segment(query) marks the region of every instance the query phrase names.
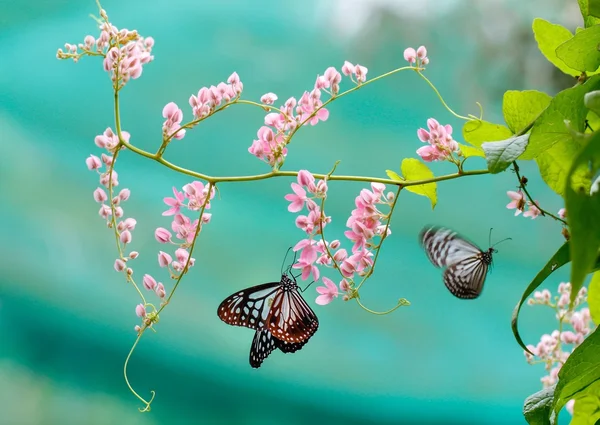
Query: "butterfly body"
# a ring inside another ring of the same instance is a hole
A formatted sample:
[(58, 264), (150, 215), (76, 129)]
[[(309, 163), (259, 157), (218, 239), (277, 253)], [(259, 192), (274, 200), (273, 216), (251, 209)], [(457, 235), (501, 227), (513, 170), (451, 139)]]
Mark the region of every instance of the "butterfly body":
[(475, 299), (481, 294), (486, 277), (493, 260), (493, 254), (498, 251), (491, 247), (485, 251), (481, 250), (478, 246), (449, 229), (436, 226), (427, 226), (420, 232), (420, 241), (431, 262), (438, 267), (444, 268), (443, 279), (446, 286), (451, 293), (460, 299)]
[(262, 284), (239, 291), (226, 298), (218, 307), (217, 314), (222, 321), (231, 325), (247, 327), (256, 330), (250, 352), (250, 363), (252, 367), (258, 368), (269, 354), (277, 348), (286, 353), (292, 353), (302, 348), (314, 334), (318, 328), (318, 318), (300, 294), (296, 280), (283, 273), (280, 281)]

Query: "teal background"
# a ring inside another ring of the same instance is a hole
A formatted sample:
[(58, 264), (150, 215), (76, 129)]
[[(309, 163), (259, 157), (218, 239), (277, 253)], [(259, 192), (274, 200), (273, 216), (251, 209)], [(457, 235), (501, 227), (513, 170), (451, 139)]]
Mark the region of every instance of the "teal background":
[[(111, 86), (99, 58), (85, 58), (76, 64), (54, 58), (57, 48), (98, 33), (88, 13), (98, 14), (93, 1), (0, 2), (0, 140), (2, 151), (0, 165), (0, 424), (304, 424), (316, 421), (345, 424), (484, 424), (524, 423), (521, 412), (523, 398), (541, 388), (542, 367), (528, 366), (510, 331), (510, 313), (527, 284), (563, 241), (559, 225), (550, 220), (514, 218), (505, 191), (515, 189), (516, 179), (512, 172), (443, 182), (438, 186), (439, 204), (432, 212), (428, 199), (402, 192), (376, 273), (361, 293), (364, 304), (376, 310), (388, 309), (402, 296), (413, 304), (384, 317), (374, 316), (340, 299), (325, 307), (314, 304), (314, 288), (305, 294), (320, 318), (320, 329), (305, 348), (291, 356), (275, 351), (257, 371), (247, 365), (252, 331), (225, 325), (215, 316), (218, 303), (235, 290), (278, 278), (285, 250), (303, 237), (283, 198), (292, 180), (284, 178), (238, 184), (222, 184), (195, 255), (197, 262), (162, 316), (156, 334), (147, 333), (132, 358), (128, 377), (143, 397), (158, 392), (150, 414), (138, 414), (139, 402), (128, 392), (122, 377), (122, 364), (134, 339), (136, 294), (111, 267), (116, 255), (113, 238), (99, 217), (91, 194), (98, 184), (96, 175), (85, 168), (85, 157), (101, 153), (92, 140), (114, 123)], [(476, 100), (484, 104), (486, 120), (501, 122), (501, 94), (508, 89), (538, 89), (553, 95), (571, 82), (557, 75), (536, 49), (530, 27), (535, 15), (573, 27), (579, 23), (576, 1), (566, 5), (557, 0), (487, 2), (313, 1), (298, 2), (184, 1), (103, 2), (113, 24), (155, 38), (154, 60), (122, 93), (122, 123), (135, 145), (154, 152), (160, 143), (163, 105), (175, 100), (190, 120), (189, 96), (203, 86), (215, 85), (237, 70), (244, 84), (244, 98), (257, 100), (264, 92), (276, 92), (280, 103), (312, 87), (316, 75), (347, 60), (369, 67), (369, 78), (404, 65), (403, 48), (426, 44), (431, 62), (427, 74), (456, 112), (477, 114)], [(448, 114), (421, 80), (413, 73), (401, 73), (331, 104), (329, 121), (302, 129), (291, 144), (285, 168), (327, 172), (340, 159), (337, 173), (382, 176), (421, 146), (415, 132), (431, 117), (453, 125), (459, 142), (461, 123)], [(166, 157), (177, 164), (212, 175), (254, 174), (269, 170), (247, 152), (265, 114), (242, 104), (217, 115), (169, 146)], [(124, 212), (138, 221), (132, 246), (142, 254), (133, 264), (138, 279), (147, 272), (172, 285), (155, 260), (160, 246), (152, 237), (155, 227), (171, 227), (161, 199), (191, 179), (125, 151), (118, 162), (120, 184), (132, 190)], [(453, 298), (443, 286), (439, 270), (432, 267), (417, 244), (417, 232), (427, 223), (449, 225), (486, 248), (489, 228), (494, 227), (493, 239), (513, 238), (501, 245), (482, 297), (471, 303)], [(333, 182), (330, 187), (328, 235), (341, 238), (356, 195), (365, 184)], [(521, 314), (524, 341), (535, 344), (542, 333), (553, 331), (555, 323), (550, 311), (528, 307)], [(521, 164), (535, 197), (551, 212), (562, 207), (561, 199), (542, 184), (535, 163)], [(568, 270), (561, 270), (548, 282), (552, 289), (568, 278)], [(449, 163), (430, 166), (437, 175), (453, 172)], [(483, 159), (468, 160), (469, 169), (485, 168)]]

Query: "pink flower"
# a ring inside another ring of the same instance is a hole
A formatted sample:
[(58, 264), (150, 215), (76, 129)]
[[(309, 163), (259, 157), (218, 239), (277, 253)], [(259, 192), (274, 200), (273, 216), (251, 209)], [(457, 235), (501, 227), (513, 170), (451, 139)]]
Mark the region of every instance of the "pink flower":
[(347, 61), (345, 61), (343, 66), (342, 67), (342, 73), (347, 76), (353, 75), (355, 71), (355, 66), (349, 62)]
[(294, 192), (293, 194), (289, 194), (285, 195), (285, 199), (291, 203), (288, 207), (288, 211), (293, 212), (299, 212), (304, 206), (304, 204), (307, 199), (306, 192), (300, 185), (295, 183), (291, 183), (291, 187)]
[(336, 95), (339, 91), (339, 84), (341, 81), (341, 74), (333, 67), (329, 67), (325, 72), (323, 77), (326, 82), (326, 87), (330, 87), (332, 95)]
[(325, 305), (330, 303), (333, 299), (339, 295), (338, 289), (334, 282), (327, 278), (328, 277), (323, 277), (322, 281), (326, 286), (320, 286), (316, 288), (317, 292), (322, 295), (320, 295), (317, 297), (315, 302), (320, 305)]
[[(208, 190), (208, 186), (206, 186), (200, 181), (195, 181), (182, 187), (185, 193), (185, 197), (189, 200), (187, 207), (191, 210), (200, 210), (204, 204), (206, 200)], [(214, 196), (214, 190), (212, 190), (210, 196), (211, 200)], [(206, 209), (210, 209), (210, 203), (207, 202)]]
[(181, 206), (184, 206), (183, 202), (185, 198), (184, 194), (180, 192), (173, 186), (173, 192), (175, 197), (173, 198), (166, 197), (163, 199), (164, 203), (171, 207), (171, 208), (161, 214), (164, 216), (168, 216), (173, 215), (179, 213)]
[(176, 214), (172, 223), (172, 230), (176, 233), (178, 238), (187, 241), (188, 243), (192, 242), (195, 236), (196, 231), (198, 224), (198, 220), (195, 220), (192, 225), (190, 218), (187, 217), (181, 214)]
[(124, 188), (119, 192), (118, 197), (121, 201), (125, 201), (129, 199), (130, 195), (130, 190), (126, 188)]
[(307, 170), (300, 170), (298, 173), (297, 178), (298, 184), (299, 184), (305, 187), (310, 191), (308, 192), (314, 192), (316, 189), (314, 176)]
[(156, 287), (155, 290), (155, 292), (159, 298), (163, 298), (166, 296), (166, 292), (163, 284), (159, 282)]
[(539, 210), (538, 206), (538, 202), (534, 200), (534, 203), (528, 201), (527, 206), (528, 204), (528, 210), (522, 215), (525, 217), (531, 217), (533, 220), (541, 214), (540, 208)]
[(163, 109), (162, 114), (166, 120), (163, 124), (163, 136), (170, 136), (173, 132), (178, 132), (172, 137), (176, 139), (181, 139), (185, 136), (186, 130), (184, 129), (177, 131), (181, 128), (180, 124), (183, 118), (183, 114), (182, 110), (178, 108), (177, 104), (173, 102), (169, 102)]
[(414, 48), (409, 47), (404, 50), (404, 59), (410, 63), (411, 64), (415, 63), (416, 61), (417, 54)]
[[(314, 264), (317, 259), (317, 251), (314, 245), (309, 241), (310, 244), (305, 246), (304, 247), (297, 263), (292, 266), (293, 268), (302, 270), (302, 279), (306, 280), (311, 273), (315, 281), (319, 279), (320, 273), (318, 269)], [(295, 252), (300, 244), (300, 243), (294, 248)]]
[(131, 242), (132, 238), (131, 232), (128, 230), (123, 231), (120, 236), (120, 240), (123, 244), (127, 244)]
[(166, 243), (171, 241), (172, 235), (167, 229), (163, 228), (157, 228), (155, 232), (155, 237), (158, 242), (162, 243)]
[(558, 212), (558, 216), (562, 219), (564, 220), (566, 217), (566, 210), (565, 208), (561, 208)]
[(508, 204), (507, 204), (506, 208), (511, 209), (516, 209), (515, 216), (519, 215), (523, 211), (525, 204), (524, 193), (520, 190), (516, 192), (514, 191), (507, 191), (507, 194), (512, 201)]
[(100, 188), (98, 188), (94, 191), (93, 196), (95, 201), (99, 203), (102, 203), (106, 201), (107, 200), (107, 196), (104, 190)]
[(169, 254), (162, 251), (159, 251), (158, 258), (158, 262), (160, 267), (167, 267), (172, 262), (172, 258)]
[(175, 253), (177, 260), (172, 263), (173, 269), (181, 273), (185, 267), (187, 263), (189, 268), (194, 265), (195, 259), (190, 257), (188, 265), (189, 252), (182, 248), (178, 248)]
[(126, 267), (126, 265), (124, 261), (120, 259), (116, 259), (114, 265), (115, 270), (118, 272), (122, 272)]
[(358, 83), (363, 83), (366, 81), (366, 77), (368, 70), (367, 68), (358, 64), (357, 64), (355, 68), (355, 72), (356, 78)]
[(136, 315), (139, 317), (145, 317), (147, 313), (146, 312), (145, 306), (142, 304), (138, 304), (136, 307), (135, 312), (136, 310)]
[(143, 277), (143, 283), (144, 287), (148, 290), (153, 290), (156, 288), (157, 284), (156, 280), (150, 275), (149, 274), (145, 274)]
[(102, 163), (98, 157), (94, 155), (90, 155), (86, 160), (86, 164), (89, 170), (96, 170), (102, 167)]
[(261, 102), (267, 105), (271, 105), (279, 98), (274, 93), (270, 92), (265, 94), (260, 98)]
[(417, 49), (416, 53), (417, 57), (422, 60), (423, 59), (426, 57), (427, 53), (425, 46), (421, 46)]
[(422, 157), (422, 159), (428, 162), (442, 160), (444, 160), (452, 156), (453, 152), (459, 151), (458, 143), (452, 138), (452, 127), (449, 125), (441, 126), (435, 119), (431, 118), (427, 120), (429, 131), (421, 128), (416, 132), (418, 137), (422, 142), (430, 144), (417, 149), (417, 154)]
[(235, 72), (230, 75), (230, 76), (226, 82), (230, 83), (235, 92), (239, 95), (242, 91), (243, 89), (243, 85), (240, 79), (238, 74)]

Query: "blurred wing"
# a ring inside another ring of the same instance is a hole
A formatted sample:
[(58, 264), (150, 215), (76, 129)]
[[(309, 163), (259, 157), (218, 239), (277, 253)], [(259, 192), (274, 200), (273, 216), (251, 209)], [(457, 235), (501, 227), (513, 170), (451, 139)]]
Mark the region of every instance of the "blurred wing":
[(274, 337), (285, 342), (292, 343), (298, 343), (309, 339), (318, 330), (318, 319), (316, 315), (297, 290), (297, 288), (280, 291), (276, 294), (266, 321), (267, 328), (273, 333)]
[(276, 347), (277, 341), (268, 329), (263, 328), (256, 331), (252, 342), (249, 359), (250, 364), (252, 368), (259, 368), (264, 360), (265, 360)]
[(236, 326), (243, 326), (253, 329), (257, 329), (262, 326), (263, 321), (267, 318), (270, 308), (271, 303), (269, 300), (275, 297), (281, 286), (280, 282), (271, 282), (248, 288), (233, 294), (226, 299), (219, 305), (217, 313), (220, 319), (226, 323)]
[(444, 271), (443, 276), (444, 283), (451, 293), (457, 297), (463, 299), (471, 299), (476, 298), (481, 294), (488, 270), (488, 263), (485, 262), (482, 254), (477, 256), (469, 257), (451, 265)]
[(481, 249), (452, 230), (445, 228), (435, 226), (433, 227), (427, 227), (422, 230), (420, 236), (420, 241), (431, 262), (438, 267), (443, 267), (458, 263), (469, 258), (473, 258), (482, 253)]

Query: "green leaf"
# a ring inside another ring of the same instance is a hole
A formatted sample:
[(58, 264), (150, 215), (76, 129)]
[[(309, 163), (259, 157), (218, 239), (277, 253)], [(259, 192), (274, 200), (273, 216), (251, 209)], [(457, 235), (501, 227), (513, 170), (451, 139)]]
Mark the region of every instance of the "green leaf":
[(573, 34), (569, 30), (562, 26), (557, 24), (553, 24), (540, 18), (535, 18), (532, 25), (535, 38), (538, 44), (538, 47), (541, 52), (547, 59), (564, 73), (573, 76), (579, 76), (581, 72), (571, 68), (556, 56), (556, 50), (559, 45), (572, 38)]
[(389, 178), (393, 180), (400, 181), (404, 181), (404, 179), (399, 175), (395, 172), (391, 170), (386, 170), (386, 173)]
[(524, 403), (523, 413), (528, 424), (531, 425), (550, 425), (550, 418), (552, 411), (552, 406), (555, 386), (551, 386), (528, 396)]
[(463, 127), (463, 139), (475, 147), (481, 147), (482, 143), (491, 141), (504, 140), (510, 138), (513, 134), (507, 127), (499, 124), (495, 124), (484, 121), (476, 120), (466, 121)]
[(561, 141), (572, 139), (572, 135), (564, 120), (569, 121), (569, 125), (571, 129), (582, 133), (585, 125), (585, 118), (588, 112), (584, 104), (583, 99), (585, 94), (600, 87), (600, 76), (594, 76), (589, 79), (583, 84), (562, 91), (555, 96), (548, 106), (536, 121), (531, 132), (529, 144), (521, 159), (528, 160), (536, 158), (537, 156), (557, 143)]
[(572, 398), (576, 398), (579, 393), (587, 387), (600, 379), (600, 328), (598, 328), (584, 340), (582, 344), (573, 351), (559, 371), (553, 402), (553, 410), (557, 415), (565, 404)]
[(512, 132), (516, 134), (519, 133), (529, 126), (543, 111), (550, 103), (553, 98), (545, 93), (533, 90), (521, 91), (510, 90), (504, 93), (502, 109), (505, 121)]
[[(561, 196), (564, 194), (566, 180), (573, 162), (580, 150), (579, 144), (572, 139), (566, 139), (555, 144), (536, 157), (536, 161), (543, 179), (551, 189)], [(577, 172), (572, 179), (578, 183), (583, 183), (585, 179), (585, 173)]]
[[(417, 159), (407, 158), (402, 161), (401, 167), (401, 171), (406, 180), (421, 180), (434, 178), (433, 172), (424, 164)], [(437, 185), (435, 182), (421, 185), (409, 186), (405, 186), (404, 189), (419, 195), (429, 197), (433, 209), (437, 203)]]
[[(597, 258), (600, 245), (600, 190), (590, 195), (591, 180), (600, 169), (600, 132), (596, 131), (592, 136), (587, 144), (580, 152), (574, 161), (566, 181), (565, 196), (565, 207), (568, 212), (568, 216), (576, 219), (569, 219), (572, 266), (571, 270), (572, 300), (576, 296), (587, 274), (592, 271)], [(583, 182), (581, 176), (587, 177)]]
[(596, 116), (600, 115), (600, 90), (597, 90), (586, 93), (584, 97), (584, 105), (596, 114)]
[(495, 142), (487, 142), (482, 144), (482, 147), (485, 153), (489, 171), (493, 174), (498, 173), (503, 171), (525, 151), (529, 138), (529, 133), (521, 136), (514, 136), (506, 140)]
[(471, 157), (475, 157), (476, 156), (485, 158), (485, 154), (482, 148), (465, 145), (458, 143), (459, 147), (462, 154), (465, 158)]
[(526, 300), (544, 281), (552, 273), (570, 261), (570, 255), (569, 242), (565, 242), (557, 251), (544, 267), (535, 277), (526, 289), (514, 310), (512, 315), (511, 326), (515, 338), (518, 343), (525, 351), (529, 351), (523, 341), (518, 330), (518, 315), (523, 304)]
[(578, 0), (586, 28), (590, 26), (600, 22), (600, 14), (600, 0)]
[(573, 415), (570, 425), (595, 425), (600, 418), (600, 381), (595, 381), (595, 382), (582, 391), (576, 398)]
[(573, 37), (557, 47), (556, 52), (557, 57), (563, 61), (568, 66), (579, 71), (594, 72), (600, 67), (600, 51), (598, 51), (598, 42), (600, 38), (600, 26), (596, 25), (579, 32)]
[(587, 299), (592, 319), (596, 325), (600, 324), (600, 272), (595, 272), (593, 275), (588, 287), (588, 295)]

